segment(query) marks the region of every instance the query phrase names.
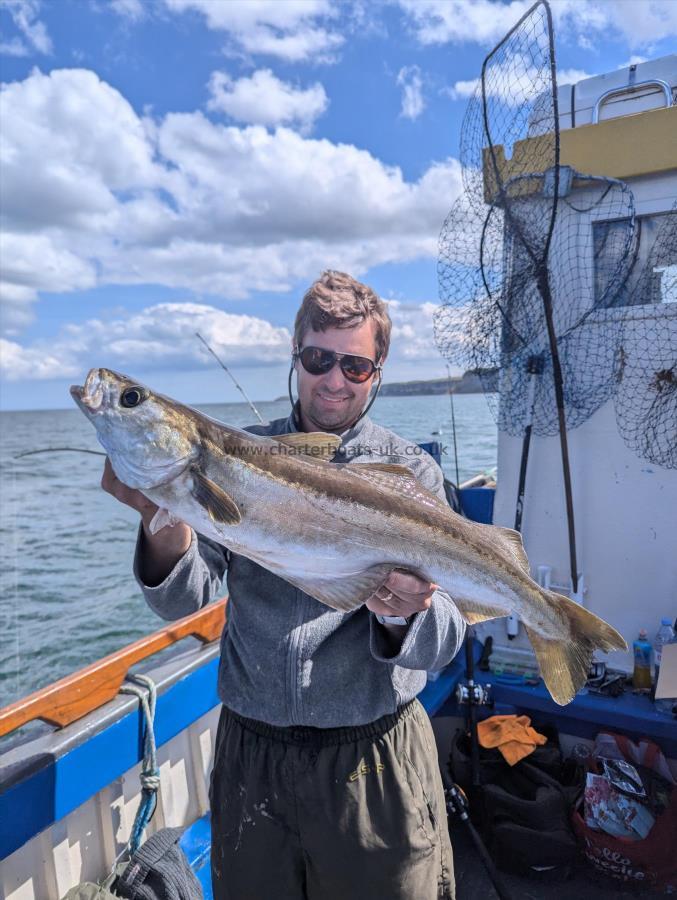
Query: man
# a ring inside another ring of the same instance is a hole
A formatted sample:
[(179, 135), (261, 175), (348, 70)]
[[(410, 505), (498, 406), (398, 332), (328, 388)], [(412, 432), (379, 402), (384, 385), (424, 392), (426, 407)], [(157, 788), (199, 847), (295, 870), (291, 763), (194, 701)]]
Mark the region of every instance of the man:
[[(166, 620), (188, 615), (215, 597), (225, 574), (229, 590), (228, 621), (222, 639), (219, 691), (223, 706), (217, 734), (211, 788), (213, 889), (216, 900), (425, 900), (454, 897), (453, 867), (442, 786), (431, 725), (416, 696), (426, 682), (425, 671), (445, 666), (459, 649), (465, 628), (454, 604), (436, 586), (410, 573), (395, 571), (360, 609), (347, 614), (330, 609), (258, 565), (198, 535), (182, 523), (151, 535), (148, 527), (157, 507), (118, 481), (107, 462), (102, 487), (142, 513), (134, 570), (149, 605)], [(289, 418), (248, 429), (257, 434), (322, 431), (340, 434), (343, 443), (333, 462), (353, 464), (378, 461), (407, 465), (423, 485), (444, 499), (442, 472), (432, 458), (362, 414), (388, 352), (391, 326), (385, 304), (366, 286), (339, 272), (326, 272), (306, 293), (296, 318), (292, 364), (297, 376), (298, 399)]]

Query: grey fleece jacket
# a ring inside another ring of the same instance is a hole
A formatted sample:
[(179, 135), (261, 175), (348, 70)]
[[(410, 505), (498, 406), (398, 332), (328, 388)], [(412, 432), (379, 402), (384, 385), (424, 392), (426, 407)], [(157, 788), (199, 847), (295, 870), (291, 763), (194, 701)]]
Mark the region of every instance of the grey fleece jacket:
[[(279, 726), (302, 725), (328, 728), (368, 723), (394, 711), (419, 693), (426, 683), (426, 670), (441, 669), (460, 649), (465, 627), (457, 608), (444, 592), (435, 592), (430, 609), (416, 614), (411, 620), (398, 651), (393, 651), (389, 634), (365, 606), (346, 614), (329, 608), (257, 564), (194, 532), (190, 547), (164, 581), (154, 588), (143, 584), (139, 576), (140, 534), (133, 569), (149, 606), (167, 621), (193, 613), (217, 596), (226, 572), (229, 598), (227, 620), (222, 637), (218, 692), (223, 703), (238, 714)], [(426, 452), (366, 418), (344, 433), (334, 462), (386, 462), (406, 465), (426, 488), (444, 499), (442, 471)], [(264, 425), (251, 426), (248, 431), (268, 436), (298, 431), (292, 416)]]

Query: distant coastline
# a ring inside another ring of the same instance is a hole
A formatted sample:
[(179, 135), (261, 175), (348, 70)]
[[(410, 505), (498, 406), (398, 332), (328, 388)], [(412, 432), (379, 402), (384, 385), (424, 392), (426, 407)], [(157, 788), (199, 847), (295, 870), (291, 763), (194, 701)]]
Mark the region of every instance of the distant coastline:
[(381, 392), (381, 396), (404, 396), (427, 395), (448, 394), (451, 386), (451, 392), (455, 394), (483, 393), (487, 389), (492, 387), (491, 382), (496, 373), (488, 372), (482, 375), (475, 372), (466, 372), (462, 377), (440, 378), (428, 380), (416, 380), (404, 382), (398, 382), (384, 383)]
[[(403, 382), (384, 382), (379, 395), (383, 397), (436, 395), (449, 393), (450, 381), (453, 394), (468, 394), (481, 393), (498, 389), (494, 384), (497, 372), (488, 370), (480, 375), (477, 371), (469, 371), (460, 376), (452, 377), (449, 381), (448, 377), (426, 380), (415, 380)], [(286, 399), (286, 395), (282, 395), (275, 400), (280, 401)]]

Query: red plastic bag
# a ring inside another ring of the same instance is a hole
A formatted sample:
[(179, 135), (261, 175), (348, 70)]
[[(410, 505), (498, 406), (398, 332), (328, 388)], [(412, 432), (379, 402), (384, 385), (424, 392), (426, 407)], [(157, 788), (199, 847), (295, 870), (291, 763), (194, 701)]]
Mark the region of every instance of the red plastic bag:
[(634, 744), (626, 736), (601, 732), (596, 739), (592, 765), (594, 771), (594, 758), (602, 756), (623, 759), (632, 764), (646, 766), (662, 776), (673, 785), (667, 808), (658, 816), (646, 838), (639, 840), (616, 836), (591, 828), (585, 823), (580, 805), (572, 813), (572, 826), (587, 859), (600, 872), (619, 881), (635, 883), (655, 892), (670, 894), (677, 892), (677, 790), (662, 752), (656, 744), (646, 739)]

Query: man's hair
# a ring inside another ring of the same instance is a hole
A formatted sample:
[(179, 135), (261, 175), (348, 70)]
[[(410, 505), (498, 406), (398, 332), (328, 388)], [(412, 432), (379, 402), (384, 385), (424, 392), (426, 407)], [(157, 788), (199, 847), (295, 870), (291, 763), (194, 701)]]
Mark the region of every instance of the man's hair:
[(381, 362), (388, 354), (392, 324), (385, 304), (371, 288), (348, 275), (338, 271), (329, 270), (324, 272), (318, 280), (311, 285), (304, 297), (296, 316), (294, 328), (294, 341), (296, 348), (301, 347), (301, 342), (307, 330), (324, 331), (330, 328), (347, 328), (356, 327), (364, 321), (373, 320), (375, 326), (376, 362)]

